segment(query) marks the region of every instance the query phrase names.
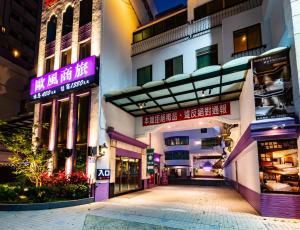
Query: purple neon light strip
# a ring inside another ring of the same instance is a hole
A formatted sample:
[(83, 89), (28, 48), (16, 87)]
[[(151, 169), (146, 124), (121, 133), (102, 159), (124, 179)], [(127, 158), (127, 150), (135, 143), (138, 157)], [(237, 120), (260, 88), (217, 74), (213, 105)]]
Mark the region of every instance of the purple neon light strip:
[[(66, 66), (55, 71), (46, 74), (40, 77), (32, 79), (30, 85), (30, 95), (34, 95), (34, 94), (43, 92), (53, 88), (55, 88), (63, 85), (69, 83), (95, 75), (96, 71), (96, 56), (92, 56), (87, 58)], [(62, 78), (63, 72), (64, 74), (66, 70), (70, 70), (70, 77), (64, 76), (66, 77)], [(53, 76), (57, 76), (56, 80), (58, 81), (50, 81)], [(80, 70), (82, 74), (78, 74)], [(41, 87), (41, 83), (42, 81), (43, 85)], [(50, 82), (51, 84), (48, 83)], [(39, 85), (36, 84), (38, 83)]]

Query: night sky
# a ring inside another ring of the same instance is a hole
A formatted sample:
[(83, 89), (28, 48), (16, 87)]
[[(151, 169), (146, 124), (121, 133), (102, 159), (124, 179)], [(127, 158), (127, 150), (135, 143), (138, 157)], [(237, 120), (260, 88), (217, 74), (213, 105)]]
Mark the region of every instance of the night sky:
[(162, 12), (166, 10), (171, 8), (180, 4), (186, 4), (187, 0), (155, 0), (156, 6), (158, 10), (158, 12)]

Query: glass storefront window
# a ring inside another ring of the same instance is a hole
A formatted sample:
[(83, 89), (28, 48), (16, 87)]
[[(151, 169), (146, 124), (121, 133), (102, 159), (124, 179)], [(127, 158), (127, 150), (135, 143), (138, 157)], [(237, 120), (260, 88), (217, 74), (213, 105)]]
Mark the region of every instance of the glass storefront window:
[(125, 157), (116, 157), (116, 174), (114, 192), (116, 194), (122, 193), (133, 190), (136, 190), (140, 188), (140, 159), (136, 159)]
[(42, 115), (41, 122), (43, 125), (47, 125), (47, 127), (42, 127), (41, 134), (41, 144), (43, 147), (47, 147), (49, 146), (50, 128), (51, 122), (52, 108), (52, 104), (48, 104), (46, 105), (42, 105)]
[(171, 137), (165, 138), (165, 145), (168, 146), (183, 145), (189, 145), (189, 137), (187, 136), (181, 136), (179, 137)]
[(64, 170), (65, 166), (65, 152), (67, 140), (68, 121), (69, 113), (69, 102), (68, 100), (66, 101), (60, 101), (59, 103), (58, 110), (58, 114), (57, 143), (57, 165), (59, 170)]
[(87, 152), (88, 130), (89, 116), (89, 111), (90, 97), (91, 96), (87, 95), (85, 96), (81, 96), (77, 98), (77, 113), (76, 144), (76, 151), (75, 170), (77, 171), (81, 171), (85, 172), (86, 168)]

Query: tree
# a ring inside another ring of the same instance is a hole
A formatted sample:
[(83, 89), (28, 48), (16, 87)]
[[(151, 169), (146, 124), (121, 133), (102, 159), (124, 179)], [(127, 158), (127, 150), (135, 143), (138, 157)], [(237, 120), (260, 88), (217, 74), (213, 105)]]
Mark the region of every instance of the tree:
[[(48, 125), (34, 124), (32, 129), (24, 128), (12, 129), (8, 130), (6, 129), (0, 130), (0, 142), (4, 145), (6, 149), (13, 153), (13, 157), (9, 158), (10, 161), (15, 170), (14, 173), (17, 175), (22, 175), (29, 179), (36, 187), (40, 187), (42, 184), (42, 173), (47, 172), (48, 162), (51, 156), (51, 152), (49, 152), (47, 148), (42, 147), (40, 142), (40, 138), (36, 137), (35, 133), (38, 128), (42, 127), (46, 128)], [(6, 124), (4, 122), (0, 122), (0, 127)]]

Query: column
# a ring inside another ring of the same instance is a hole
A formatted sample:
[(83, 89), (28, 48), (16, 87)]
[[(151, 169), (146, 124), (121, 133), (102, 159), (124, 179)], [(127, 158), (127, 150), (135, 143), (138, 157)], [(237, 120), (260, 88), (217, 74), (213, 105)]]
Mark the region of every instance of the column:
[(56, 70), (60, 68), (61, 58), (61, 46), (62, 28), (63, 18), (62, 9), (60, 9), (57, 13), (57, 18), (56, 35), (55, 44), (54, 63), (54, 70)]
[(74, 12), (73, 19), (73, 23), (72, 40), (71, 48), (72, 50), (72, 54), (71, 62), (74, 63), (78, 61), (78, 56), (79, 50), (78, 52), (79, 47), (78, 40), (79, 24), (80, 10), (80, 2), (81, 1), (77, 0), (75, 1), (74, 2), (74, 9), (73, 14)]

